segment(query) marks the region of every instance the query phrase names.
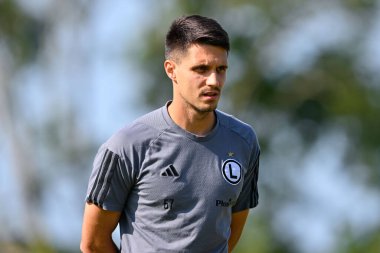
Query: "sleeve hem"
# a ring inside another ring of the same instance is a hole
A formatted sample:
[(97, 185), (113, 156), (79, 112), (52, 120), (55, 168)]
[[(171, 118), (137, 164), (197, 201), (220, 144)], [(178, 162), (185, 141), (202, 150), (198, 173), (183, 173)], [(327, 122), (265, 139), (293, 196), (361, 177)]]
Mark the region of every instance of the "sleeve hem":
[(248, 209), (252, 209), (258, 206), (258, 201), (255, 202), (251, 204), (252, 205), (238, 207), (234, 208), (233, 206), (232, 210), (232, 213), (234, 213), (242, 211)]
[(109, 211), (122, 211), (122, 208), (119, 207), (115, 205), (111, 205), (106, 203), (99, 203), (96, 201), (95, 201), (89, 197), (86, 198), (86, 203), (91, 204), (93, 204), (99, 207), (104, 210)]

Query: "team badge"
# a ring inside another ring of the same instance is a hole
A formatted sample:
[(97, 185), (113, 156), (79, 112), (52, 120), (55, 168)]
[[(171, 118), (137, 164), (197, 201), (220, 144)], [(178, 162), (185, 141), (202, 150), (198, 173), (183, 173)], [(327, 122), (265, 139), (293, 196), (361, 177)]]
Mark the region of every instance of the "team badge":
[(236, 160), (232, 159), (225, 160), (222, 166), (222, 173), (225, 180), (229, 183), (233, 185), (235, 185), (239, 183), (241, 179), (241, 166)]

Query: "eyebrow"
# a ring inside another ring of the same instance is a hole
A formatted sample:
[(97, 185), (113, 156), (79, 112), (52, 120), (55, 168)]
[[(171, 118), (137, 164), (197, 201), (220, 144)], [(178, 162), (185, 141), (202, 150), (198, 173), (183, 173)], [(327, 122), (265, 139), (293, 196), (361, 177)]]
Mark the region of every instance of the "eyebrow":
[[(200, 65), (196, 65), (192, 67), (191, 66), (191, 70), (195, 70), (201, 68), (209, 69), (210, 67), (210, 65), (206, 64), (198, 64)], [(219, 65), (221, 66), (217, 66), (217, 68), (223, 68), (227, 69), (229, 67), (226, 65)]]
[(191, 69), (194, 70), (198, 69), (203, 68), (209, 69), (210, 67), (210, 65), (204, 64), (197, 64), (199, 65), (192, 66)]

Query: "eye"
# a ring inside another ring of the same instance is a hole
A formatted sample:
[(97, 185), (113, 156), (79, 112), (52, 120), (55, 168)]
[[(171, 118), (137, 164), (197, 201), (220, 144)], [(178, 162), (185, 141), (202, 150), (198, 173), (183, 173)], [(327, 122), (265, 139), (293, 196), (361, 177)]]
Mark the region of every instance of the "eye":
[(217, 72), (222, 74), (226, 72), (227, 70), (227, 66), (221, 66), (216, 69)]
[(201, 65), (197, 66), (196, 65), (193, 69), (192, 67), (192, 70), (200, 74), (203, 74), (207, 72), (208, 70), (209, 72), (209, 67), (206, 65)]

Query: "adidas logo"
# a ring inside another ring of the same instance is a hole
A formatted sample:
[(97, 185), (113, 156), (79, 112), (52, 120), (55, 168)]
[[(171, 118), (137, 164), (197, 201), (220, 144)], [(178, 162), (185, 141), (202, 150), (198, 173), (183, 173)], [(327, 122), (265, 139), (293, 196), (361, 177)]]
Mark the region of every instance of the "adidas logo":
[(161, 174), (161, 176), (168, 177), (179, 177), (179, 175), (177, 171), (173, 165), (172, 164), (164, 170)]

